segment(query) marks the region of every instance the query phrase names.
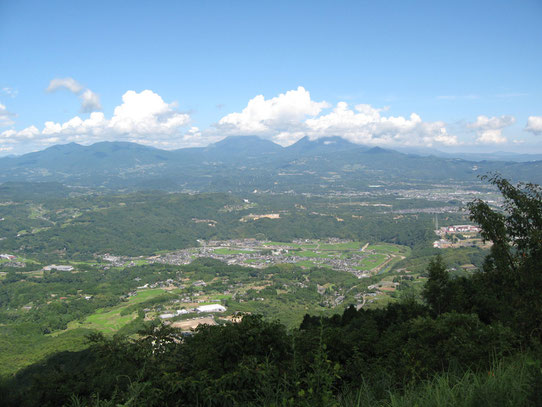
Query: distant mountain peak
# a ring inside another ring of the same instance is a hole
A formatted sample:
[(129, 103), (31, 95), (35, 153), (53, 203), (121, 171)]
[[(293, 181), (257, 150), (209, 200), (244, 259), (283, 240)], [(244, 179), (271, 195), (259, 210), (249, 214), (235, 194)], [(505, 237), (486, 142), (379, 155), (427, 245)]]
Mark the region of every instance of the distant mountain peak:
[(375, 178), (398, 180), (423, 179), (440, 182), (451, 178), (459, 180), (473, 180), (479, 174), (497, 170), (511, 178), (540, 182), (542, 161), (529, 163), (520, 163), (481, 161), (476, 163), (453, 158), (407, 154), (386, 148), (361, 146), (339, 137), (326, 137), (312, 140), (307, 136), (287, 148), (256, 136), (231, 136), (210, 146), (169, 151), (128, 142), (102, 142), (87, 146), (72, 143), (50, 147), (44, 150), (10, 158), (0, 158), (0, 183), (8, 181), (52, 181), (81, 186), (120, 187), (156, 187), (163, 184), (166, 189), (180, 188), (190, 190), (252, 190), (264, 186), (270, 190), (274, 188), (312, 188), (309, 184), (320, 183), (319, 179), (326, 179), (330, 173), (340, 174), (340, 183), (348, 187)]
[(255, 155), (272, 153), (277, 152), (283, 149), (283, 147), (269, 140), (261, 138), (257, 136), (229, 136), (209, 146), (205, 150), (211, 151), (215, 151), (218, 153), (226, 155), (233, 154), (242, 154)]
[(84, 148), (84, 146), (74, 142), (69, 142), (71, 143), (53, 145), (41, 151), (60, 151), (67, 150), (65, 151), (72, 150), (78, 150)]
[(351, 142), (339, 136), (333, 136), (323, 137), (312, 140), (307, 136), (305, 136), (287, 148), (289, 151), (303, 153), (309, 153), (320, 152), (322, 153), (365, 148), (362, 146)]
[(246, 145), (251, 144), (265, 144), (278, 146), (277, 144), (269, 140), (260, 137), (255, 135), (249, 135), (245, 136), (238, 135), (228, 136), (221, 140), (211, 145), (217, 146), (221, 146), (235, 144), (242, 144)]
[(390, 153), (394, 151), (386, 149), (376, 146), (378, 147), (375, 147), (371, 148), (364, 153), (368, 154), (377, 154)]

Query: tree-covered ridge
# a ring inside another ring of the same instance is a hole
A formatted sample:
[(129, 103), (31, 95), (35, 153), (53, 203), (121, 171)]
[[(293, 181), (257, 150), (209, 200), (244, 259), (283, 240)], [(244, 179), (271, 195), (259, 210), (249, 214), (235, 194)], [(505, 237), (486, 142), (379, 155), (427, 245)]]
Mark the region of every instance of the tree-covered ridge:
[[(161, 192), (108, 195), (87, 194), (70, 197), (45, 197), (39, 201), (12, 185), (11, 200), (8, 194), (0, 207), (0, 250), (45, 257), (59, 255), (69, 258), (89, 259), (95, 254), (111, 253), (119, 255), (150, 255), (158, 251), (179, 249), (198, 246), (198, 239), (217, 240), (254, 237), (276, 241), (334, 237), (359, 241), (385, 242), (413, 246), (431, 238), (432, 216), (422, 213), (399, 215), (395, 219), (387, 213), (374, 213), (372, 203), (386, 209), (393, 206), (397, 209), (423, 208), (429, 205), (444, 206), (446, 202), (426, 202), (419, 199), (397, 200), (392, 196), (365, 199), (364, 206), (351, 205), (347, 199), (278, 195), (255, 195), (237, 196), (229, 194), (169, 194)], [(248, 216), (274, 213), (281, 217), (274, 219), (266, 218), (244, 221)]]
[(406, 154), (391, 150), (357, 145), (337, 137), (317, 140), (300, 139), (296, 144), (285, 148), (257, 137), (229, 137), (205, 148), (189, 148), (172, 151), (167, 151), (127, 142), (102, 142), (89, 146), (82, 146), (74, 143), (54, 146), (45, 150), (16, 157), (0, 158), (0, 182), (13, 181), (52, 181), (87, 187), (145, 189), (248, 192), (254, 189), (282, 192), (294, 189), (299, 192), (318, 192), (324, 190), (365, 190), (374, 182), (413, 183), (475, 181), (478, 174), (496, 170), (516, 180), (532, 180), (539, 183), (541, 162), (471, 161), (455, 158)]
[[(497, 176), (492, 179), (505, 197), (504, 212), (497, 212), (482, 202), (472, 202), (471, 215), (482, 227), (484, 236), (495, 242), (482, 270), (470, 277), (452, 278), (438, 257), (428, 267), (429, 279), (423, 293), (423, 304), (409, 298), (381, 309), (359, 310), (349, 306), (342, 314), (327, 317), (307, 315), (298, 329), (288, 331), (280, 322), (265, 320), (256, 315), (245, 315), (240, 322), (221, 326), (202, 326), (192, 335), (184, 337), (170, 327), (148, 325), (137, 337), (92, 335), (90, 348), (82, 352), (59, 354), (39, 365), (27, 369), (5, 383), (2, 389), (7, 405), (113, 405), (118, 403), (133, 405), (206, 405), (210, 406), (247, 405), (279, 405), (312, 406), (345, 405), (350, 399), (356, 405), (377, 405), (400, 400), (421, 400), (424, 385), (442, 389), (441, 382), (422, 384), (436, 376), (440, 380), (456, 380), (464, 386), (461, 377), (472, 377), (474, 381), (461, 404), (466, 405), (491, 405), (496, 401), (502, 405), (536, 406), (541, 401), (542, 387), (540, 314), (542, 315), (540, 266), (541, 262), (540, 222), (542, 211), (540, 188), (535, 185), (514, 186)], [(500, 398), (486, 392), (504, 377), (510, 378), (504, 389), (495, 389)], [(433, 393), (424, 403), (438, 406), (438, 395)]]

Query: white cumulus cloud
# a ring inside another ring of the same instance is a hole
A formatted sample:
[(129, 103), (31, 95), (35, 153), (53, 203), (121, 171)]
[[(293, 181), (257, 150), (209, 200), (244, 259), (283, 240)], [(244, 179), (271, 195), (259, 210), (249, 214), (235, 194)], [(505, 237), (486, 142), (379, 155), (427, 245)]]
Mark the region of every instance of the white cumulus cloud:
[(16, 114), (9, 111), (6, 106), (4, 106), (1, 102), (0, 105), (0, 126), (4, 127), (6, 126), (10, 126), (16, 122), (13, 120), (16, 115)]
[(525, 130), (535, 135), (542, 135), (542, 116), (529, 116)]
[(424, 122), (418, 114), (412, 113), (408, 118), (400, 116), (382, 116), (383, 109), (378, 109), (366, 104), (358, 105), (351, 109), (346, 102), (339, 102), (332, 112), (306, 121), (309, 137), (314, 138), (337, 135), (359, 144), (368, 144), (391, 145), (397, 144), (406, 145), (426, 145), (430, 146), (436, 143), (447, 145), (454, 145), (459, 144), (456, 136), (448, 134), (444, 122)]
[[(51, 121), (45, 122), (42, 130), (32, 126), (20, 131), (8, 130), (0, 134), (0, 142), (4, 143), (17, 142), (32, 140), (37, 143), (48, 144), (73, 141), (85, 144), (98, 141), (109, 140), (121, 140), (132, 141), (150, 145), (177, 146), (177, 140), (183, 138), (182, 129), (190, 122), (190, 116), (185, 113), (178, 112), (173, 103), (168, 104), (157, 94), (149, 90), (145, 90), (141, 92), (128, 91), (123, 95), (121, 104), (115, 108), (112, 117), (108, 118), (101, 112), (92, 112), (87, 119), (76, 116), (63, 123)], [(197, 137), (193, 133), (190, 137)]]
[(510, 126), (516, 122), (515, 116), (504, 115), (500, 117), (488, 117), (480, 114), (475, 122), (468, 124), (469, 127), (476, 130), (477, 136), (476, 142), (482, 144), (499, 144), (506, 143), (507, 139), (502, 134), (503, 128)]
[(81, 106), (81, 112), (92, 112), (97, 111), (102, 109), (99, 97), (96, 93), (92, 92), (90, 89), (86, 89), (83, 93), (80, 94)]
[(329, 113), (322, 113), (331, 106), (326, 101), (318, 102), (312, 100), (309, 92), (302, 87), (298, 88), (267, 100), (261, 95), (252, 98), (241, 112), (228, 114), (218, 121), (215, 127), (224, 135), (232, 134), (241, 135), (257, 135), (268, 138), (282, 145), (288, 145), (307, 135), (312, 139), (329, 136), (341, 136), (353, 142), (361, 144), (383, 144), (432, 145), (436, 143), (447, 145), (459, 144), (457, 137), (448, 133), (443, 122), (425, 122), (414, 112), (407, 118), (403, 117), (385, 116), (381, 113), (387, 109), (378, 109), (366, 104), (360, 104), (351, 109), (346, 102), (339, 102)]
[(5, 105), (4, 105), (0, 103), (0, 126), (9, 126), (13, 124), (14, 124), (13, 118), (15, 114), (8, 111)]
[(39, 130), (34, 126), (32, 125), (16, 133), (16, 137), (23, 139), (33, 139), (36, 137), (40, 134)]
[(232, 113), (225, 116), (219, 120), (217, 126), (222, 132), (239, 135), (260, 135), (264, 136), (272, 132), (290, 129), (297, 126), (308, 116), (314, 116), (320, 113), (322, 109), (328, 107), (327, 102), (316, 102), (311, 99), (309, 92), (300, 86), (295, 90), (291, 90), (270, 99), (265, 99), (263, 95), (259, 95), (250, 100), (245, 108), (239, 113)]
[(74, 79), (70, 77), (66, 78), (56, 78), (50, 81), (49, 85), (47, 89), (46, 88), (47, 92), (53, 92), (59, 89), (64, 88), (72, 92), (73, 93), (78, 94), (85, 88), (81, 84)]
[(3, 87), (0, 91), (0, 93), (4, 94), (12, 98), (15, 98), (18, 94), (18, 90), (10, 87)]
[(81, 102), (81, 112), (87, 113), (101, 110), (102, 108), (98, 95), (82, 85), (77, 81), (70, 77), (66, 78), (56, 78), (50, 81), (48, 88), (45, 90), (48, 92), (53, 92), (64, 88), (77, 95)]
[(140, 93), (129, 91), (122, 96), (123, 103), (115, 108), (113, 116), (109, 124), (112, 129), (118, 134), (129, 134), (146, 135), (159, 134), (165, 136), (170, 136), (177, 135), (179, 127), (185, 126), (189, 122), (190, 118), (189, 114), (177, 112), (174, 108), (174, 104), (168, 104), (157, 94), (149, 90), (145, 90)]

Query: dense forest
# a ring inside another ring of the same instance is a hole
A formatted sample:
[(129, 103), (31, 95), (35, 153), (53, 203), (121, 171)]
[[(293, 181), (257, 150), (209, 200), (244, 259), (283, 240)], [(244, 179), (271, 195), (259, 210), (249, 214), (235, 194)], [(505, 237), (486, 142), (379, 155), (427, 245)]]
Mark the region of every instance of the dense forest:
[(423, 303), (407, 297), (382, 309), (358, 310), (349, 306), (343, 313), (327, 317), (306, 315), (298, 329), (289, 330), (278, 321), (266, 320), (257, 315), (245, 315), (239, 322), (220, 326), (201, 326), (193, 334), (183, 335), (169, 327), (152, 323), (142, 326), (138, 336), (92, 334), (88, 336), (90, 347), (79, 352), (61, 352), (4, 380), (0, 395), (5, 405), (22, 406), (86, 405), (91, 406), (129, 405), (134, 406), (183, 405), (206, 406), (262, 405), (287, 406), (374, 405), (486, 405), (537, 406), (542, 402), (542, 295), (542, 273), (542, 190), (533, 184), (512, 185), (505, 179), (494, 177), (490, 180), (499, 188), (505, 200), (504, 212), (496, 211), (480, 200), (470, 203), (471, 219), (482, 226), (482, 236), (494, 243), (481, 271), (470, 276), (451, 276), (441, 258), (435, 257), (426, 270), (429, 278), (423, 291)]

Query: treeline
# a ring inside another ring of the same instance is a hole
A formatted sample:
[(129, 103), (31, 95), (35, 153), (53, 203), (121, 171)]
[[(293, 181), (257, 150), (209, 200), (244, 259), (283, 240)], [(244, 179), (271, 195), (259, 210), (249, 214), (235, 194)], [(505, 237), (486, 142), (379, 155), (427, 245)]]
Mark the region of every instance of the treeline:
[[(328, 406), (337, 404), (338, 397), (355, 391), (363, 385), (370, 386), (377, 398), (385, 397), (387, 393), (429, 379), (436, 373), (467, 370), (483, 371), (485, 375), (493, 359), (512, 354), (518, 349), (518, 337), (504, 325), (485, 325), (475, 315), (445, 314), (432, 318), (425, 307), (414, 304), (396, 304), (384, 310), (358, 312), (351, 308), (332, 318), (306, 318), (299, 330), (288, 332), (279, 322), (267, 322), (256, 316), (245, 316), (239, 324), (200, 327), (194, 335), (182, 339), (177, 332), (166, 327), (148, 328), (137, 341), (122, 337), (106, 338), (100, 335), (91, 336), (92, 345), (82, 352), (58, 354), (43, 363), (24, 370), (14, 378), (4, 383), (2, 396), (5, 405), (30, 406), (87, 405), (188, 406), (284, 405), (301, 406)], [(534, 397), (535, 381), (540, 380), (534, 367), (529, 374), (533, 384), (529, 397)]]
[[(183, 337), (180, 333), (166, 326), (149, 326), (135, 339), (123, 336), (109, 338), (96, 334), (89, 336), (91, 346), (83, 352), (58, 354), (39, 365), (32, 366), (3, 383), (1, 396), (6, 405), (29, 406), (83, 405), (182, 406), (333, 406), (343, 402), (351, 394), (360, 394), (361, 389), (370, 389), (371, 399), (366, 404), (358, 397), (357, 405), (374, 405), (389, 398), (391, 394), (404, 394), (436, 376), (454, 375), (466, 377), (495, 376), (495, 360), (521, 360), (526, 362), (512, 372), (522, 379), (508, 396), (501, 388), (498, 405), (537, 406), (542, 398), (542, 295), (542, 275), (539, 270), (542, 263), (542, 195), (539, 187), (532, 185), (513, 186), (503, 179), (492, 178), (505, 197), (505, 213), (496, 212), (479, 200), (471, 205), (472, 219), (482, 225), (484, 237), (495, 242), (481, 272), (471, 277), (451, 278), (440, 258), (433, 259), (427, 271), (430, 278), (423, 291), (424, 304), (406, 299), (383, 309), (367, 310), (346, 309), (343, 314), (325, 318), (307, 315), (298, 329), (289, 331), (278, 321), (266, 321), (256, 315), (247, 315), (238, 323), (221, 326), (202, 326), (195, 334)], [(479, 393), (465, 394), (472, 406), (495, 404), (494, 396), (485, 394), (473, 383), (472, 388)], [(448, 401), (435, 398), (432, 405), (440, 405)]]

